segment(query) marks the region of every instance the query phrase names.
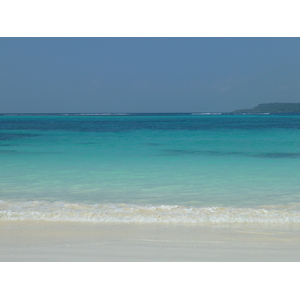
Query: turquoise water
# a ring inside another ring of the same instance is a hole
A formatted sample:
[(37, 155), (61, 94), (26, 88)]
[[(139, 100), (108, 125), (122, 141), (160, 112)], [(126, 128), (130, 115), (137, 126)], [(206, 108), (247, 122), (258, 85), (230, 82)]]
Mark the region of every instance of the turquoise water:
[(0, 116), (0, 219), (65, 220), (103, 222), (183, 222), (188, 223), (227, 222), (300, 223), (300, 116), (244, 115), (192, 115), (188, 114), (158, 115), (84, 115)]

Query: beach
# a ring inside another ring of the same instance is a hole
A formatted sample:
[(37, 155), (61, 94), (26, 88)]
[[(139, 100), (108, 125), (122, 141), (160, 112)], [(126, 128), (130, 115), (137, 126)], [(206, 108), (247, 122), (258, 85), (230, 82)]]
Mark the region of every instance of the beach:
[[(1, 51), (0, 162), (0, 271), (1, 293), (3, 299), (138, 299), (272, 299), (299, 299), (297, 267), (300, 261), (300, 133), (299, 72), (299, 39), (212, 38), (66, 38), (5, 38), (1, 40)], [(90, 28), (112, 28), (130, 4), (114, 5), (114, 17), (106, 22), (102, 15), (111, 14), (106, 2), (87, 23), (104, 23)], [(189, 18), (190, 28), (214, 28), (218, 18), (213, 18), (201, 26), (192, 26), (193, 18)], [(121, 27), (143, 28), (127, 16)], [(59, 8), (59, 17), (85, 15), (84, 6), (80, 6), (80, 14), (74, 14), (73, 4), (71, 14), (62, 14)], [(152, 4), (146, 8), (158, 19), (162, 16), (161, 9), (154, 11)], [(27, 17), (25, 27), (43, 28)], [(160, 3), (160, 7), (168, 6), (169, 15), (178, 16), (168, 3)], [(235, 28), (240, 27), (227, 16), (226, 24)], [(210, 13), (206, 5), (197, 15)], [(201, 16), (193, 19), (198, 23), (204, 20)], [(180, 4), (180, 12), (185, 15), (184, 8)], [(6, 22), (5, 28), (15, 28)], [(224, 15), (221, 3), (218, 10)]]
[(300, 209), (299, 136), (300, 116), (264, 116), (160, 114), (96, 115), (46, 115), (1, 116), (0, 145), (0, 261), (60, 262), (161, 262), (199, 262), (300, 261)]
[(273, 226), (263, 227), (256, 225), (249, 226), (235, 225), (209, 225), (203, 226), (185, 225), (109, 224), (90, 224), (77, 222), (9, 221), (0, 221), (0, 261), (5, 262), (98, 262), (296, 262), (300, 261), (300, 228), (285, 226)]

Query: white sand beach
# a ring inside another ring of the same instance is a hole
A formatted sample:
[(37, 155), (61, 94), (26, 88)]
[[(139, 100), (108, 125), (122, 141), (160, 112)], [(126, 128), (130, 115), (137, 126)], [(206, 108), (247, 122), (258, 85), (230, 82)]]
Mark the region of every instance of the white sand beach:
[(184, 225), (122, 224), (105, 224), (85, 223), (33, 221), (0, 221), (0, 261), (5, 262), (140, 262), (260, 262), (300, 262), (300, 231), (298, 227), (280, 226), (238, 225), (224, 226), (219, 225), (201, 226)]

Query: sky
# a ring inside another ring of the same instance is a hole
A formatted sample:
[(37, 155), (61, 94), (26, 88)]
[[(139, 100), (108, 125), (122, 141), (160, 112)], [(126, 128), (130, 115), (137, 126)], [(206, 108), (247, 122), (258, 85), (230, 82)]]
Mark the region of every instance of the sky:
[(156, 38), (148, 37), (105, 37), (35, 38), (1, 37), (0, 42), (0, 113), (127, 113), (228, 112), (238, 109), (251, 108), (261, 103), (282, 102), (300, 102), (300, 38), (287, 38), (193, 37), (160, 37)]

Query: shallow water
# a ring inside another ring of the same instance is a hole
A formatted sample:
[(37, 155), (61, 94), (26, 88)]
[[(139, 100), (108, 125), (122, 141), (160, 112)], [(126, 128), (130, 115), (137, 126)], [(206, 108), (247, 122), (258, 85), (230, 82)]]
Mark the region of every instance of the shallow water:
[(109, 222), (234, 223), (300, 223), (300, 116), (247, 116), (174, 114), (168, 115), (114, 115), (0, 116), (0, 219), (73, 220), (99, 222)]

